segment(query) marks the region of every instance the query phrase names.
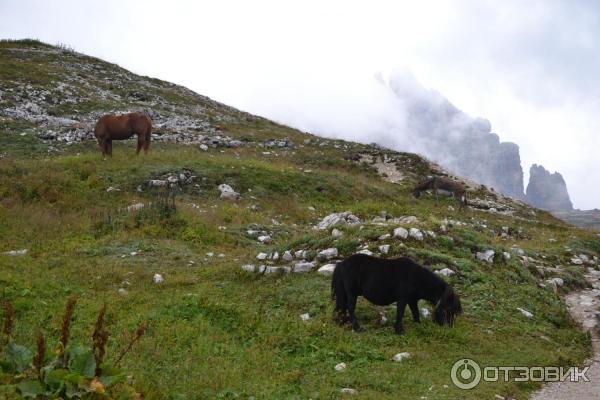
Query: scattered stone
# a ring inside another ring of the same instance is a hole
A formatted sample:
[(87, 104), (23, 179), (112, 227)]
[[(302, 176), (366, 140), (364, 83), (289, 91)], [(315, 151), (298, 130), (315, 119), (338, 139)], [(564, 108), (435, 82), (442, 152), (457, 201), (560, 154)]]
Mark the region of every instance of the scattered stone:
[(502, 252), (502, 254), (504, 261), (508, 261), (512, 258), (511, 257), (510, 253), (506, 252)]
[(452, 270), (448, 268), (444, 268), (440, 270), (436, 270), (435, 273), (442, 276), (449, 277), (455, 274), (455, 271)]
[(308, 252), (305, 250), (299, 250), (294, 253), (294, 257), (297, 259), (305, 259), (307, 256)]
[(319, 252), (316, 257), (321, 260), (329, 260), (337, 257), (338, 255), (338, 249), (336, 248), (329, 248)]
[(293, 257), (290, 251), (288, 250), (286, 250), (282, 256), (282, 258), (283, 260), (288, 262), (293, 260)]
[(495, 253), (493, 250), (489, 249), (482, 252), (477, 252), (475, 257), (479, 260), (490, 263), (493, 263), (494, 259)]
[(342, 237), (343, 236), (343, 232), (336, 228), (334, 228), (331, 232), (332, 236), (336, 238)]
[(415, 216), (404, 216), (402, 217), (393, 219), (392, 222), (398, 224), (402, 224), (407, 225), (414, 224), (418, 222), (418, 218)]
[(122, 296), (124, 296), (128, 295), (128, 291), (124, 288), (119, 288), (118, 290), (118, 294)]
[(200, 144), (199, 146), (200, 150), (206, 151), (208, 150), (208, 146), (204, 144)]
[(408, 230), (402, 227), (397, 227), (399, 228), (394, 229), (393, 234), (394, 237), (402, 239), (407, 239), (409, 234)]
[(336, 225), (341, 225), (354, 226), (362, 224), (361, 220), (349, 211), (338, 213), (333, 213), (323, 218), (321, 222), (317, 226), (318, 230), (323, 230), (327, 229)]
[(300, 319), (303, 321), (307, 321), (311, 318), (309, 313), (305, 313), (300, 315)]
[(519, 307), (517, 307), (517, 310), (521, 312), (526, 318), (532, 318), (533, 316), (533, 314), (531, 312)]
[(435, 233), (435, 232), (429, 230), (425, 232), (427, 233), (426, 234), (430, 237), (434, 239), (438, 236)]
[(279, 254), (276, 250), (272, 255), (271, 258), (273, 261), (277, 261), (279, 258)]
[(571, 259), (571, 263), (575, 265), (581, 265), (583, 264), (583, 260), (578, 257), (574, 257)]
[(351, 388), (341, 388), (339, 393), (353, 395), (357, 395), (358, 393), (359, 392), (355, 389)]
[(402, 353), (397, 353), (392, 359), (393, 361), (398, 362), (399, 362), (405, 359), (409, 359), (411, 357), (410, 353), (406, 352), (400, 352)]
[(425, 308), (424, 308), (422, 309), (421, 310), (421, 315), (425, 318), (427, 318), (430, 314), (430, 313), (429, 309)]
[(258, 238), (257, 238), (260, 243), (266, 244), (271, 242), (271, 236), (267, 235), (260, 235), (262, 236), (258, 236)]
[(144, 208), (146, 206), (142, 203), (137, 203), (132, 205), (131, 205), (126, 208), (127, 211), (129, 212), (138, 211)]
[(564, 281), (562, 278), (554, 277), (556, 278), (552, 278), (546, 281), (549, 285), (550, 284), (555, 292), (559, 289), (558, 288), (563, 286), (564, 285)]
[(155, 273), (153, 277), (153, 282), (156, 284), (160, 284), (164, 282), (164, 279), (162, 275), (157, 273)]
[(421, 241), (424, 239), (423, 234), (419, 229), (415, 228), (410, 228), (409, 232), (409, 236), (412, 238), (416, 240)]
[(379, 246), (379, 251), (383, 254), (388, 254), (388, 253), (390, 249), (390, 245), (386, 244), (387, 245), (383, 245)]
[(313, 262), (296, 262), (293, 266), (293, 272), (298, 273), (304, 273), (309, 272), (317, 265)]
[(167, 181), (165, 180), (161, 180), (153, 179), (148, 182), (149, 186), (154, 187), (163, 187), (167, 185)]
[[(291, 271), (290, 267), (270, 266), (266, 266), (264, 269), (264, 273), (267, 274), (287, 273)], [(259, 272), (261, 272), (260, 269), (259, 267)]]
[(237, 200), (241, 197), (239, 193), (235, 192), (232, 187), (226, 184), (220, 184), (217, 189), (221, 192), (220, 197), (221, 199), (232, 200)]
[(385, 234), (384, 234), (380, 236), (379, 236), (378, 240), (382, 241), (391, 238), (391, 234), (387, 233)]
[(245, 264), (247, 265), (242, 265), (241, 269), (247, 272), (254, 272), (255, 270), (255, 266), (251, 264)]
[(22, 249), (20, 250), (13, 250), (5, 252), (4, 254), (11, 256), (22, 256), (27, 254), (28, 250), (26, 249)]
[(365, 254), (371, 256), (374, 254), (368, 249), (363, 249), (359, 251), (358, 254)]
[(268, 255), (267, 253), (262, 252), (258, 254), (256, 258), (259, 260), (263, 260), (267, 259)]
[(320, 267), (317, 272), (321, 275), (326, 276), (331, 276), (335, 270), (336, 264), (327, 264)]
[(113, 186), (111, 186), (107, 188), (106, 191), (106, 192), (121, 191), (120, 189), (112, 187)]
[(346, 369), (347, 365), (343, 362), (340, 363), (335, 366), (335, 370), (338, 371), (342, 371)]

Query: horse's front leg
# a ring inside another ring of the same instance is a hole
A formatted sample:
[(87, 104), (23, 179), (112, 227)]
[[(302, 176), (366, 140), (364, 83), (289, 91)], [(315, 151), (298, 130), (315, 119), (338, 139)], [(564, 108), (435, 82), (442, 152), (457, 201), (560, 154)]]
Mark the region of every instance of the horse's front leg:
[(112, 156), (112, 139), (108, 139), (107, 141), (106, 139), (106, 145), (105, 143), (106, 148), (106, 152), (111, 158)]

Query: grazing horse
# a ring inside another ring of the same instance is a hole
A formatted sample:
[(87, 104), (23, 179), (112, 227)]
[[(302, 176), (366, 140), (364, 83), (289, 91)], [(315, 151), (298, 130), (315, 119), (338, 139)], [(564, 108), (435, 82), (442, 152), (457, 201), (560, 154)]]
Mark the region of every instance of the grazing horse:
[(332, 279), (332, 299), (336, 300), (334, 318), (340, 323), (347, 322), (348, 311), (353, 331), (360, 331), (361, 329), (355, 315), (357, 297), (361, 295), (375, 305), (383, 306), (396, 302), (397, 308), (395, 327), (395, 332), (401, 335), (404, 331), (402, 321), (406, 305), (409, 305), (414, 322), (420, 322), (419, 310), (417, 305), (419, 300), (423, 299), (435, 306), (432, 316), (433, 320), (440, 325), (447, 325), (452, 326), (455, 316), (463, 312), (459, 297), (445, 281), (428, 269), (405, 257), (394, 259), (382, 259), (363, 254), (355, 254), (337, 264)]
[(438, 200), (438, 191), (446, 191), (451, 193), (455, 199), (459, 200), (460, 208), (461, 209), (467, 205), (467, 200), (465, 195), (466, 189), (461, 183), (445, 178), (436, 176), (429, 178), (415, 187), (413, 191), (414, 198), (419, 198), (423, 191), (431, 190), (435, 193), (436, 203)]
[(112, 156), (112, 140), (121, 140), (128, 139), (134, 135), (138, 136), (137, 149), (137, 155), (143, 147), (145, 153), (147, 153), (150, 144), (151, 138), (152, 123), (150, 118), (145, 114), (137, 112), (117, 116), (108, 114), (101, 117), (96, 124), (94, 131), (96, 137), (104, 160), (107, 154)]

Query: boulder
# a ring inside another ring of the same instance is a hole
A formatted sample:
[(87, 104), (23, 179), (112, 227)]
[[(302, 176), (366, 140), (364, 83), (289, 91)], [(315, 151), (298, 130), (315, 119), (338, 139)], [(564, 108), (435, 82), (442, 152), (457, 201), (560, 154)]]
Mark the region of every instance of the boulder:
[(383, 254), (388, 254), (390, 249), (390, 245), (386, 244), (385, 245), (381, 245), (378, 247), (380, 252)]
[(321, 260), (329, 260), (337, 257), (338, 255), (338, 249), (336, 248), (329, 248), (319, 252), (316, 257)]
[(490, 263), (493, 263), (494, 259), (495, 253), (494, 251), (490, 249), (491, 250), (486, 250), (482, 252), (477, 252), (475, 257), (479, 260)]
[(324, 230), (337, 225), (343, 225), (352, 226), (359, 225), (362, 223), (360, 219), (350, 212), (346, 210), (346, 212), (337, 213), (333, 213), (325, 217), (321, 221), (316, 227), (320, 230)]
[(270, 242), (271, 242), (271, 236), (267, 235), (261, 235), (257, 238), (260, 243), (266, 244)]
[(293, 260), (293, 257), (290, 251), (288, 250), (286, 250), (282, 256), (282, 259), (289, 262)]
[(423, 234), (419, 229), (415, 228), (410, 228), (409, 232), (409, 236), (414, 239), (420, 241), (422, 241), (424, 238)]
[(292, 271), (296, 273), (306, 273), (312, 271), (316, 265), (314, 262), (306, 262), (300, 261), (302, 262), (296, 262), (293, 266)]
[(394, 229), (393, 234), (394, 237), (402, 239), (407, 239), (409, 234), (408, 230), (402, 227), (397, 227), (399, 228)]
[(336, 264), (327, 264), (322, 266), (318, 269), (317, 273), (324, 276), (331, 276), (335, 270)]
[(240, 194), (234, 191), (232, 187), (226, 184), (220, 184), (217, 189), (221, 192), (220, 197), (221, 199), (232, 200), (237, 200), (241, 198)]
[(436, 270), (435, 273), (442, 276), (449, 277), (455, 274), (455, 271), (452, 270), (448, 268), (444, 268), (440, 270)]

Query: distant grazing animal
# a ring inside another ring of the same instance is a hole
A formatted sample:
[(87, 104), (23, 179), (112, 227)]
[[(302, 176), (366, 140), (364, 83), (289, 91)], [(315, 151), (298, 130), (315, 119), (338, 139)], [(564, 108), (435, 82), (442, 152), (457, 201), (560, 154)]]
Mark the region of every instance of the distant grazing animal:
[(409, 305), (414, 322), (420, 322), (419, 310), (417, 304), (419, 300), (423, 299), (435, 306), (432, 317), (435, 322), (441, 325), (445, 324), (452, 326), (455, 317), (462, 312), (462, 308), (459, 297), (450, 286), (440, 277), (406, 257), (395, 259), (382, 259), (363, 254), (355, 254), (338, 263), (334, 271), (332, 279), (332, 297), (336, 302), (334, 317), (340, 324), (348, 321), (347, 312), (354, 332), (361, 330), (355, 315), (355, 309), (358, 296), (362, 296), (375, 305), (383, 306), (396, 302), (397, 308), (395, 327), (395, 332), (400, 335), (404, 332), (402, 321), (406, 305)]
[(415, 187), (412, 194), (418, 199), (423, 191), (431, 190), (435, 193), (436, 203), (438, 200), (438, 191), (446, 191), (451, 193), (459, 201), (460, 209), (468, 205), (465, 193), (466, 191), (465, 187), (460, 183), (443, 177), (434, 176), (434, 177), (429, 178)]
[(112, 140), (123, 140), (128, 139), (134, 135), (138, 138), (136, 155), (143, 148), (147, 154), (151, 139), (152, 121), (146, 114), (135, 112), (117, 116), (113, 115), (104, 115), (97, 122), (94, 130), (103, 158), (107, 155), (112, 155)]

